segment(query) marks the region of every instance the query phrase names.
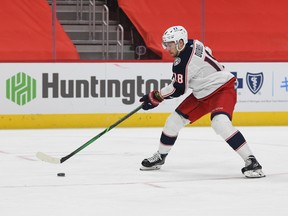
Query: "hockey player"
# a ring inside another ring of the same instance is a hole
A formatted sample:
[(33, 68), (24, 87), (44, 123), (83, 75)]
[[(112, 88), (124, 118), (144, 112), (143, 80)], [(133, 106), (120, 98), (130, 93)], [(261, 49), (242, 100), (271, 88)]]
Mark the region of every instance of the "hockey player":
[(143, 160), (141, 170), (155, 170), (160, 169), (165, 162), (166, 157), (176, 141), (179, 132), (186, 124), (195, 122), (198, 119), (208, 113), (211, 113), (211, 125), (215, 132), (223, 138), (243, 159), (245, 163), (245, 167), (240, 171), (248, 178), (260, 178), (265, 176), (260, 165), (251, 151), (245, 139), (240, 131), (233, 127), (231, 120), (236, 102), (236, 95), (235, 86), (236, 78), (229, 72), (225, 71), (224, 67), (213, 57), (212, 51), (201, 42), (197, 40), (188, 40), (188, 35), (186, 29), (181, 26), (174, 26), (169, 28), (164, 32), (162, 40), (163, 49), (164, 47), (174, 59), (173, 68), (172, 67), (173, 75), (172, 81), (168, 86), (164, 87), (159, 91), (155, 90), (144, 96), (139, 101), (143, 103), (143, 109), (148, 110), (157, 107), (163, 100), (178, 97), (184, 94), (188, 88), (192, 89), (192, 93), (187, 97), (183, 101), (167, 119), (161, 135), (158, 151), (152, 156)]

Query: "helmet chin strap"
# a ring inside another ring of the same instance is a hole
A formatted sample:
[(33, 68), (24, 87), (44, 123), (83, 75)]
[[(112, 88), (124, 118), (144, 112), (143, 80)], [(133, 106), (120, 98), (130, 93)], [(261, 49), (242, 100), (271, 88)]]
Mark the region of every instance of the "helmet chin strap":
[(180, 50), (179, 47), (179, 42), (176, 42), (176, 50), (178, 51), (177, 56), (178, 56), (180, 52), (184, 49), (185, 46), (183, 44), (183, 46)]

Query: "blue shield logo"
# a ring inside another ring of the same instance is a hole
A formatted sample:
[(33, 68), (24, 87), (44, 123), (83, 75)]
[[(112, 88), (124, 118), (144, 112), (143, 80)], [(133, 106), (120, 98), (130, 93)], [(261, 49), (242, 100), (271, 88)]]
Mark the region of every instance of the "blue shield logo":
[(259, 73), (249, 73), (249, 71), (246, 75), (246, 79), (247, 85), (250, 91), (254, 94), (256, 94), (261, 88), (263, 84), (264, 79), (263, 72)]

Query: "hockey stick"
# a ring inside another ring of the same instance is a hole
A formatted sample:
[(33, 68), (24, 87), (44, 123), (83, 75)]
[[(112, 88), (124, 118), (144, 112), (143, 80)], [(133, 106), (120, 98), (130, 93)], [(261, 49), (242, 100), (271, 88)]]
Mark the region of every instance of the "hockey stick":
[(36, 155), (37, 158), (43, 161), (56, 164), (59, 164), (64, 162), (82, 150), (95, 141), (103, 135), (108, 132), (115, 127), (128, 118), (134, 114), (142, 108), (143, 104), (142, 104), (126, 115), (100, 133), (75, 150), (69, 154), (59, 159), (60, 158), (53, 157), (41, 152), (37, 152)]

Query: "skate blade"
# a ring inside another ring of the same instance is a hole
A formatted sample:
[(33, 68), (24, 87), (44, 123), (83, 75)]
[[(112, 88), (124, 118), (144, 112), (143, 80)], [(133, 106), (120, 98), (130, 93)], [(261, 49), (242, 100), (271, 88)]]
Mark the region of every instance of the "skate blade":
[(148, 171), (159, 170), (161, 167), (161, 165), (155, 165), (157, 166), (147, 167), (142, 166), (140, 169), (142, 171)]
[(250, 178), (261, 178), (265, 177), (265, 174), (261, 171), (263, 170), (260, 169), (256, 170), (251, 170), (244, 172), (245, 177)]

